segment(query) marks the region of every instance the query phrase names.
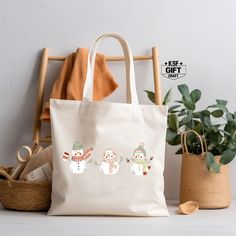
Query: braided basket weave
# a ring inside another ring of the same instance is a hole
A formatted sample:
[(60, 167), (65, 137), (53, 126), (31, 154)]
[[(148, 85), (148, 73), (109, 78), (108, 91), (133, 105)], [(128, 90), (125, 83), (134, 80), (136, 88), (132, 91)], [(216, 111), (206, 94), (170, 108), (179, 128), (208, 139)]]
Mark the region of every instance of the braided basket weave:
[[(0, 202), (5, 208), (14, 210), (27, 211), (45, 211), (49, 209), (51, 202), (51, 183), (47, 182), (42, 182), (38, 183), (18, 180), (13, 180), (9, 178), (7, 174), (6, 174), (4, 179), (0, 177)], [(10, 173), (13, 168), (8, 168), (0, 167)]]
[(43, 183), (35, 183), (23, 181), (13, 180), (0, 180), (0, 202), (5, 208), (14, 210), (29, 211), (45, 211), (49, 209), (51, 201), (51, 185), (47, 182)]
[[(189, 201), (196, 201), (201, 209), (210, 209), (225, 208), (230, 205), (232, 196), (231, 191), (230, 179), (229, 174), (229, 165), (222, 165), (220, 173), (212, 173), (207, 170), (205, 160), (204, 147), (206, 151), (206, 144), (203, 138), (199, 134), (194, 131), (188, 131), (183, 134), (182, 141), (182, 148), (183, 152), (182, 161), (181, 175), (180, 192), (180, 204)], [(186, 137), (189, 132), (194, 132), (199, 139), (202, 146), (202, 155), (196, 155), (189, 153), (187, 148), (186, 141)], [(220, 156), (216, 156), (215, 159), (219, 164)]]

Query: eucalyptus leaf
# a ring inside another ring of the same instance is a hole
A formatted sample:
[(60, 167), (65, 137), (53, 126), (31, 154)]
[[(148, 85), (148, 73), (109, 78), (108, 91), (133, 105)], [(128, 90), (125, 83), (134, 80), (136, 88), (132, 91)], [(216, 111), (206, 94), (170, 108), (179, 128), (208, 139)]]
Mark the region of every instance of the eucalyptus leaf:
[(206, 152), (205, 155), (205, 159), (208, 170), (210, 170), (211, 165), (215, 162), (215, 158), (213, 154), (210, 152)]
[(220, 132), (219, 131), (215, 132), (216, 131), (212, 131), (207, 134), (207, 139), (208, 139), (210, 143), (212, 143), (216, 145), (221, 142), (222, 138), (222, 136)]
[(178, 85), (178, 89), (183, 96), (186, 97), (190, 96), (189, 91), (189, 89), (187, 85), (185, 84), (180, 84), (182, 85)]
[(201, 118), (201, 112), (194, 112), (193, 114), (193, 118)]
[(147, 94), (148, 97), (151, 102), (155, 104), (155, 93), (151, 91), (145, 90), (144, 90)]
[(168, 104), (171, 100), (172, 96), (172, 89), (169, 89), (165, 96), (163, 101), (163, 105), (164, 105)]
[(231, 122), (235, 122), (234, 115), (233, 114), (229, 112), (229, 113), (226, 114), (226, 116), (227, 120)]
[(205, 129), (210, 128), (212, 125), (212, 123), (209, 117), (205, 116), (204, 115), (201, 119), (202, 122)]
[(202, 132), (202, 127), (203, 129), (202, 124), (200, 121), (197, 125), (196, 123), (194, 129), (197, 133), (201, 134)]
[(231, 135), (229, 136), (234, 136), (236, 129), (236, 125), (234, 124), (231, 123), (233, 122), (229, 122), (225, 125), (224, 130), (225, 131), (227, 132)]
[(181, 127), (182, 125), (186, 125), (189, 124), (192, 119), (192, 116), (190, 115), (186, 115), (188, 116), (183, 117), (180, 122)]
[(231, 139), (227, 144), (227, 149), (235, 150), (235, 144), (236, 146), (235, 141), (234, 143)]
[(178, 114), (179, 117), (186, 115), (187, 113), (186, 109), (182, 109)]
[(194, 89), (196, 90), (193, 90), (190, 94), (191, 97), (193, 102), (195, 103), (199, 101), (201, 97), (201, 91), (198, 89)]
[(168, 128), (167, 131), (166, 136), (166, 140), (168, 144), (173, 145), (179, 145), (181, 141), (180, 140), (180, 134), (177, 133)]
[(213, 131), (214, 132), (219, 133), (220, 129), (219, 131), (219, 127), (222, 125), (216, 124), (212, 124), (210, 127), (209, 132)]
[(220, 162), (220, 163), (225, 165), (229, 163), (234, 159), (236, 152), (232, 150), (228, 149), (224, 151), (221, 157)]
[(179, 100), (174, 101), (177, 103), (183, 104), (183, 101)]
[(224, 112), (221, 110), (214, 110), (216, 111), (212, 111), (211, 114), (213, 117), (218, 118), (223, 116)]
[(210, 113), (211, 114), (208, 110), (203, 110), (199, 113), (201, 113), (201, 117), (202, 116), (210, 117)]
[(207, 129), (211, 127), (212, 125), (212, 123), (210, 117), (210, 112), (206, 110), (202, 111), (201, 112), (201, 119), (200, 117), (202, 124), (203, 122), (204, 129)]
[(168, 119), (168, 125), (170, 129), (177, 132), (177, 131), (179, 127), (179, 122), (176, 114), (169, 114)]
[(187, 85), (185, 84), (180, 84), (182, 85), (178, 85), (178, 89), (182, 95), (182, 101), (184, 105), (187, 109), (193, 110), (195, 109), (195, 105), (193, 101), (189, 92), (189, 89)]
[(215, 173), (219, 173), (220, 171), (220, 164), (219, 164), (215, 162), (216, 163), (212, 163), (212, 165), (210, 167), (210, 171)]
[(218, 108), (224, 112), (228, 112), (228, 109), (226, 108), (227, 102), (228, 101), (216, 99), (217, 105)]
[(215, 108), (219, 107), (215, 104), (214, 105), (210, 105), (206, 108), (208, 109), (209, 108)]
[(207, 169), (212, 172), (219, 173), (220, 171), (220, 165), (217, 163), (216, 163), (214, 155), (210, 152), (206, 152), (205, 156), (206, 166), (207, 164)]
[(170, 107), (169, 106), (168, 112), (170, 113), (174, 111), (176, 111), (174, 110), (178, 108), (182, 105), (175, 105)]
[(226, 100), (216, 99), (217, 105), (221, 105), (226, 106), (227, 105), (227, 101)]
[(194, 110), (195, 110), (195, 105), (190, 96), (188, 97), (183, 96), (182, 98), (184, 105), (187, 109)]

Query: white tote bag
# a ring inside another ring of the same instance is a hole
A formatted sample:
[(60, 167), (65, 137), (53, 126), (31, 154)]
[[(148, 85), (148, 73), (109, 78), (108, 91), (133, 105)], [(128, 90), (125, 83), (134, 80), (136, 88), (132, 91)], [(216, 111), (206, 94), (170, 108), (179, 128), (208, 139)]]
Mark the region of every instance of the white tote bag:
[[(84, 87), (82, 101), (50, 99), (53, 153), (52, 203), (48, 215), (106, 215), (141, 216), (168, 216), (164, 195), (164, 182), (163, 178), (167, 111), (167, 106), (147, 105), (142, 105), (138, 103), (132, 54), (128, 44), (119, 34), (103, 34), (94, 41), (89, 51), (86, 81)], [(94, 65), (97, 47), (101, 40), (108, 37), (116, 38), (120, 43), (125, 56), (126, 66), (127, 103), (93, 102), (93, 81)]]

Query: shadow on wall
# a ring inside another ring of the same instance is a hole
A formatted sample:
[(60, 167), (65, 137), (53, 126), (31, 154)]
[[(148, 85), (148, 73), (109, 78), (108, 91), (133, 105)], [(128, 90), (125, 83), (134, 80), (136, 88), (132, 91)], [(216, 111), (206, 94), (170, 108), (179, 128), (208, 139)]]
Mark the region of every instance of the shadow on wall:
[(2, 139), (1, 140), (1, 144), (3, 148), (8, 150), (3, 150), (3, 153), (9, 153), (9, 149), (6, 147), (11, 147), (11, 151), (8, 157), (3, 158), (2, 161), (6, 163), (6, 165), (14, 165), (15, 158), (18, 148), (22, 145), (31, 145), (32, 141), (32, 133), (34, 121), (35, 107), (35, 101), (37, 92), (39, 67), (41, 58), (41, 53), (36, 51), (36, 55), (32, 55), (32, 58), (36, 61), (33, 63), (34, 67), (32, 69), (32, 73), (27, 80), (30, 82), (28, 83), (23, 83), (28, 87), (24, 89), (25, 93), (21, 98), (17, 100), (17, 103), (14, 108), (14, 115), (7, 116), (8, 124), (11, 124), (11, 127), (7, 129), (7, 137)]
[(179, 199), (179, 194), (180, 178), (181, 164), (181, 160), (182, 156), (180, 155), (175, 155), (175, 153), (178, 148), (166, 144), (165, 166), (164, 176), (165, 182), (165, 195), (166, 199)]

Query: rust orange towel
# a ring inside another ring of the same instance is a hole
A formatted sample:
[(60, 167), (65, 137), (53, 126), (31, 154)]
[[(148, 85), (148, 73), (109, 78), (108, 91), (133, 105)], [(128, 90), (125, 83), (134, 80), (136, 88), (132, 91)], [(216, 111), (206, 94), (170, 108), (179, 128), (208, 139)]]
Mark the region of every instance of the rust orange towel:
[[(86, 77), (87, 65), (87, 61), (88, 49), (83, 48), (79, 48), (76, 53), (73, 53), (67, 56), (62, 67), (58, 78), (53, 85), (51, 93), (50, 98), (60, 99), (77, 100), (81, 100), (82, 98), (83, 88)], [(105, 56), (106, 55), (98, 54), (96, 56), (94, 79), (93, 96), (94, 100), (100, 100), (110, 95), (118, 86), (108, 68), (106, 63)], [(46, 102), (44, 108), (43, 112), (40, 118), (42, 120), (50, 120), (49, 102)]]

